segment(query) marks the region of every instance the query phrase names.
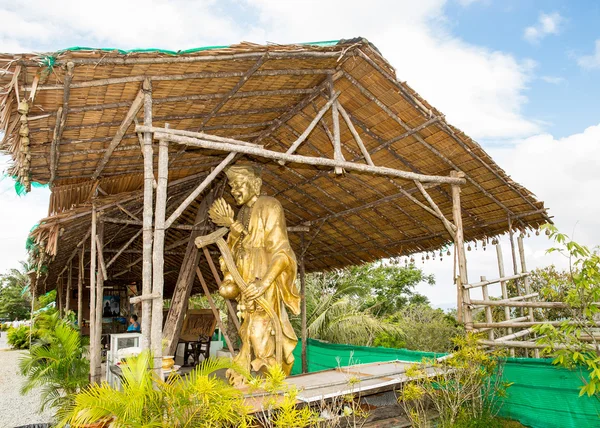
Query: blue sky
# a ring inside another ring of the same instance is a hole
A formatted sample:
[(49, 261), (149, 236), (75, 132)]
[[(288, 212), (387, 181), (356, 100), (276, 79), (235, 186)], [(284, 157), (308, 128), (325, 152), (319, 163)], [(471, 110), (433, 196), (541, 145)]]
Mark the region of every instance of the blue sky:
[[(98, 2), (84, 0), (0, 0), (0, 52), (50, 52), (73, 46), (112, 47), (127, 49), (152, 47), (175, 50), (248, 41), (258, 43), (284, 43), (339, 39), (361, 36), (372, 41), (396, 70), (398, 79), (405, 81), (446, 116), (447, 120), (478, 141), (505, 171), (545, 202), (558, 227), (588, 245), (600, 245), (600, 199), (591, 197), (600, 189), (600, 108), (600, 0), (370, 0), (367, 4), (362, 0), (105, 0)], [(0, 183), (0, 273), (26, 259), (24, 244), (30, 228), (47, 214), (49, 191), (36, 190), (22, 199), (15, 196), (8, 179)], [(436, 275), (436, 287), (420, 287), (434, 304), (447, 307), (455, 304), (451, 257), (422, 265), (426, 272)], [(555, 263), (564, 267), (564, 260), (544, 254), (550, 244), (543, 236), (531, 238), (525, 247), (530, 268)], [(470, 278), (494, 277), (498, 271), (492, 252), (470, 252), (468, 264)], [(0, 155), (0, 172), (8, 164), (8, 158)]]
[[(449, 2), (446, 7), (448, 23), (454, 33), (466, 41), (492, 49), (511, 53), (517, 57), (535, 61), (535, 76), (530, 82), (526, 94), (528, 101), (523, 108), (523, 114), (543, 122), (543, 128), (559, 138), (579, 131), (590, 124), (598, 121), (598, 100), (600, 96), (600, 70), (582, 69), (577, 62), (578, 57), (589, 55), (594, 51), (594, 41), (600, 37), (600, 2), (593, 0), (517, 0), (489, 1), (483, 0), (464, 7), (458, 2)], [(537, 24), (541, 14), (559, 14), (559, 20), (557, 34), (549, 34), (536, 43), (529, 42), (524, 36), (524, 29)], [(553, 83), (543, 80), (542, 76), (558, 79)]]

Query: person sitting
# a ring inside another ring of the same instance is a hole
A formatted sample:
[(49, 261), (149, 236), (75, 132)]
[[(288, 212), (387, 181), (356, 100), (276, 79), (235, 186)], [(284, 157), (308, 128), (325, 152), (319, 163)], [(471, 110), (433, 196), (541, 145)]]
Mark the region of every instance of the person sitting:
[(137, 321), (138, 319), (137, 315), (133, 314), (130, 318), (130, 324), (127, 329), (127, 332), (141, 332), (140, 323)]

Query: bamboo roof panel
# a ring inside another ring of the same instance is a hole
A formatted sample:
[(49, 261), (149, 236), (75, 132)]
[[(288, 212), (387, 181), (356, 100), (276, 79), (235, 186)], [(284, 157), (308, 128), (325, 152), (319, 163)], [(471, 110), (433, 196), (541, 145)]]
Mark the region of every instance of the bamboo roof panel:
[[(69, 50), (47, 55), (27, 54), (0, 54), (0, 67), (8, 71), (0, 76), (0, 128), (6, 131), (0, 149), (13, 157), (14, 165), (10, 172), (20, 179), (48, 183), (54, 172), (49, 215), (32, 234), (42, 251), (38, 256), (49, 268), (45, 283), (51, 287), (89, 226), (92, 200), (107, 216), (132, 220), (116, 203), (132, 212), (140, 211), (143, 159), (134, 124), (130, 124), (96, 181), (90, 181), (120, 128), (146, 77), (153, 80), (153, 126), (195, 131), (260, 143), (270, 150), (285, 152), (311, 122), (330, 97), (326, 83), (331, 77), (340, 102), (376, 165), (429, 175), (446, 176), (458, 169), (467, 175), (460, 195), (466, 240), (485, 239), (508, 231), (508, 217), (517, 229), (534, 228), (550, 220), (533, 193), (513, 181), (474, 140), (446, 122), (445, 117), (407, 84), (396, 79), (396, 73), (372, 44), (362, 38), (322, 45), (259, 45), (248, 43), (211, 49), (171, 53), (150, 50), (134, 52), (89, 49)], [(280, 199), (290, 226), (308, 225), (306, 260), (307, 271), (335, 268), (381, 258), (437, 249), (451, 242), (441, 221), (421, 207), (428, 203), (411, 181), (350, 171), (338, 176), (330, 168), (287, 163), (284, 167), (263, 158), (242, 155), (241, 161), (263, 165), (263, 192)], [(169, 206), (182, 200), (226, 154), (222, 152), (171, 144), (169, 151)], [(295, 152), (300, 155), (333, 158), (332, 117), (330, 110)], [(138, 257), (139, 241), (111, 265), (111, 275), (126, 271), (114, 280), (129, 281), (141, 277), (140, 264), (127, 267)], [(366, 163), (350, 128), (340, 116), (341, 153), (346, 161)], [(20, 141), (17, 89), (20, 97), (30, 97), (37, 84), (28, 115), (30, 145), (24, 149)], [(115, 234), (108, 250), (115, 251), (140, 229), (136, 225), (107, 224), (106, 235)], [(426, 190), (447, 219), (453, 218), (449, 186), (434, 185)], [(172, 290), (185, 245), (165, 252), (166, 289)], [(190, 231), (176, 228), (166, 231), (166, 248), (185, 239)], [(181, 226), (192, 224), (200, 198), (174, 224)], [(58, 140), (53, 144), (58, 114), (63, 107), (66, 112)], [(301, 240), (298, 234), (290, 233), (292, 244), (298, 252)], [(52, 172), (51, 154), (55, 145), (58, 159)], [(70, 86), (68, 82), (68, 63), (74, 64)], [(142, 124), (143, 111), (135, 115)], [(99, 187), (103, 193), (92, 199)], [(213, 278), (208, 269), (205, 278)]]

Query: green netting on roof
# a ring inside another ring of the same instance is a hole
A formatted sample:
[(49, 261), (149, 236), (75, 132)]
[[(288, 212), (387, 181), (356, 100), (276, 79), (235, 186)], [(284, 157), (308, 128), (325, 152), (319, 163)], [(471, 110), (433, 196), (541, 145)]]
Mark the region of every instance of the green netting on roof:
[[(600, 426), (600, 400), (584, 396), (579, 398), (579, 387), (582, 383), (579, 371), (560, 368), (553, 366), (550, 359), (530, 359), (508, 358), (504, 370), (504, 380), (513, 384), (508, 390), (508, 395), (499, 415), (519, 421), (523, 424), (535, 428), (579, 428)], [(307, 349), (308, 366), (309, 372), (331, 369), (344, 365), (399, 360), (420, 362), (423, 358), (433, 358), (441, 354), (400, 349), (376, 348), (331, 344), (309, 339)], [(292, 375), (301, 373), (301, 346), (300, 341), (294, 352), (295, 361), (292, 371)]]
[[(5, 173), (0, 181), (6, 178), (11, 178), (14, 182), (14, 186), (15, 192), (18, 196), (22, 196), (26, 194), (27, 193), (26, 186), (21, 183), (16, 176), (13, 176)], [(32, 182), (31, 185), (34, 188), (48, 188), (48, 184), (44, 184), (36, 182)]]
[[(206, 46), (177, 51), (155, 48), (138, 48), (126, 50), (114, 48), (103, 48), (83, 47), (77, 46), (60, 50), (56, 53), (61, 53), (71, 51), (104, 51), (111, 52), (115, 51), (124, 55), (132, 53), (161, 53), (171, 55), (181, 55), (190, 54), (203, 51), (228, 48), (231, 45), (217, 45), (213, 46)], [(319, 46), (323, 47), (330, 46), (337, 44), (340, 40), (331, 40), (327, 41), (322, 41), (298, 43), (300, 45), (315, 46)]]

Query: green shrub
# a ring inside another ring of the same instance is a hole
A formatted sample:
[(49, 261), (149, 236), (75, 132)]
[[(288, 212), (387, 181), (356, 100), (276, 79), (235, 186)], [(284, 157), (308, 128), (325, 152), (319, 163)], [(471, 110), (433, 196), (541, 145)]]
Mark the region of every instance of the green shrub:
[(59, 320), (52, 331), (47, 331), (37, 343), (33, 344), (29, 352), (19, 362), (21, 374), (26, 378), (20, 393), (24, 394), (37, 387), (41, 388), (41, 412), (47, 407), (59, 408), (70, 402), (72, 396), (88, 385), (89, 371), (89, 362), (85, 357), (85, 344), (78, 330), (65, 321)]
[[(7, 341), (10, 346), (16, 349), (28, 349), (30, 344), (30, 326), (20, 326), (16, 328), (12, 327), (8, 329), (7, 336)], [(32, 341), (38, 339), (35, 330), (33, 333)]]

